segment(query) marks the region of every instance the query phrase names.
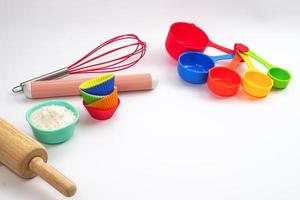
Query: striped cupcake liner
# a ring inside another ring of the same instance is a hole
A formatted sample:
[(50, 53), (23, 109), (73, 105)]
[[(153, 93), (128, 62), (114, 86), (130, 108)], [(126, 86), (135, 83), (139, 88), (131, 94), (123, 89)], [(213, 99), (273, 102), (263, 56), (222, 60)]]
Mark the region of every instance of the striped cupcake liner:
[(107, 95), (113, 92), (114, 88), (115, 81), (115, 77), (114, 74), (105, 74), (105, 75), (94, 78), (89, 80), (85, 82), (80, 85), (80, 89), (85, 92), (92, 95), (102, 96)]
[(106, 96), (91, 95), (93, 94), (86, 93), (85, 91), (84, 91), (80, 89), (80, 94), (83, 98), (83, 99), (86, 104), (90, 104), (99, 100), (103, 98), (104, 97)]
[(92, 108), (100, 109), (104, 110), (113, 108), (114, 107), (118, 104), (118, 92), (116, 86), (113, 91), (113, 92), (106, 96), (105, 96), (102, 98), (89, 104), (88, 105), (88, 102), (86, 106)]

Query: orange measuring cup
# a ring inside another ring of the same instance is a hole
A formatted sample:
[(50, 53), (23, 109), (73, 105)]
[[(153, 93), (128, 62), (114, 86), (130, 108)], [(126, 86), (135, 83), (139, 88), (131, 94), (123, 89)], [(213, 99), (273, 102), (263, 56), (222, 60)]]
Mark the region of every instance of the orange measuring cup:
[(208, 88), (214, 93), (221, 96), (232, 96), (236, 94), (241, 84), (241, 77), (239, 73), (235, 71), (235, 69), (239, 64), (242, 60), (238, 53), (236, 53), (232, 61), (230, 62), (228, 66), (218, 66), (213, 68), (209, 70), (207, 84), (208, 82)]

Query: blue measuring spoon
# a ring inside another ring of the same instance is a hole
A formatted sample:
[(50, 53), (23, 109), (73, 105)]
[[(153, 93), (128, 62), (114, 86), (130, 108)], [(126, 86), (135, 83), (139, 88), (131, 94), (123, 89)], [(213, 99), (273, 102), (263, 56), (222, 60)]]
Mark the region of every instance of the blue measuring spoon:
[(208, 72), (211, 68), (215, 66), (215, 62), (221, 60), (231, 59), (234, 57), (234, 53), (221, 55), (219, 56), (210, 56), (197, 51), (187, 51), (180, 55), (178, 59), (178, 66), (177, 70), (180, 77), (185, 81), (194, 84), (201, 84), (207, 82)]

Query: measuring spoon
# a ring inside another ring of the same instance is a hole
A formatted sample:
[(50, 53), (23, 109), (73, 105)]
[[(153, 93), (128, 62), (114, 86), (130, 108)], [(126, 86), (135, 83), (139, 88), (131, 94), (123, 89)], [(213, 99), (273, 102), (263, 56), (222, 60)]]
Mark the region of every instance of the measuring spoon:
[(234, 53), (217, 56), (209, 56), (200, 52), (193, 51), (189, 51), (180, 55), (178, 61), (178, 66), (177, 70), (180, 77), (185, 81), (194, 84), (201, 84), (206, 82), (207, 80), (208, 72), (211, 68), (215, 66), (215, 62), (220, 60), (231, 59), (234, 57)]
[(219, 45), (211, 41), (206, 33), (201, 29), (194, 24), (192, 23), (180, 22), (176, 22), (171, 25), (166, 39), (165, 44), (166, 49), (170, 56), (177, 60), (180, 55), (181, 54), (186, 51), (195, 51), (204, 52), (207, 47), (212, 47), (217, 49), (226, 53), (233, 53), (234, 51), (225, 47)]
[(248, 56), (245, 54), (238, 51), (237, 51), (239, 55), (240, 55), (247, 65), (248, 66), (248, 70), (242, 75), (242, 87), (245, 92), (250, 95), (257, 97), (264, 97), (268, 95), (273, 85), (273, 81), (270, 77), (263, 73), (257, 70), (250, 60)]
[(246, 46), (242, 44), (236, 44), (234, 48), (242, 52), (243, 52), (262, 64), (263, 65), (268, 69), (268, 76), (270, 76), (274, 82), (273, 85), (274, 89), (275, 88), (283, 89), (287, 87), (291, 79), (291, 75), (288, 70), (275, 66), (271, 64), (259, 56), (251, 50)]
[(208, 82), (208, 88), (214, 93), (221, 96), (232, 96), (236, 94), (241, 84), (241, 78), (240, 74), (235, 71), (234, 68), (238, 66), (238, 65), (242, 60), (238, 53), (236, 53), (233, 59), (229, 64), (228, 66), (221, 66), (213, 67), (213, 68), (209, 70), (207, 84)]

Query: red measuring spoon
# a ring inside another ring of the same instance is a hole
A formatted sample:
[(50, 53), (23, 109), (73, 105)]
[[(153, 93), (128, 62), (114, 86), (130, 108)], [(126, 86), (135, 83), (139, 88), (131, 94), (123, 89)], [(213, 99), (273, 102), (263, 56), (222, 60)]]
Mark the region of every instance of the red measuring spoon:
[(170, 56), (177, 60), (180, 54), (181, 54), (186, 51), (197, 51), (204, 52), (207, 47), (212, 47), (217, 49), (226, 53), (233, 53), (234, 51), (225, 47), (219, 45), (215, 43), (210, 40), (205, 32), (201, 29), (195, 25), (191, 23), (181, 22), (176, 22), (171, 25), (166, 39), (165, 46)]
[(241, 78), (240, 74), (235, 71), (234, 69), (242, 60), (238, 53), (236, 53), (233, 59), (227, 67), (225, 66), (221, 66), (215, 67), (209, 70), (207, 84), (208, 82), (208, 88), (214, 93), (221, 96), (232, 96), (236, 94), (241, 84)]

